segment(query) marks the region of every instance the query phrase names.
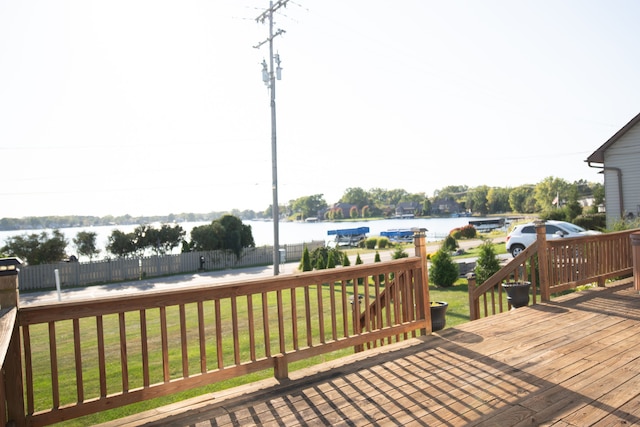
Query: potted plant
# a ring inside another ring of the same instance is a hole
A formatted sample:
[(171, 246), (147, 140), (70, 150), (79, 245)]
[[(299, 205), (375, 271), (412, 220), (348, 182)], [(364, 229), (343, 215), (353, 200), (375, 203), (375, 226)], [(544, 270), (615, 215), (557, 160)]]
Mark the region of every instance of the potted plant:
[(521, 307), (528, 305), (529, 301), (529, 292), (531, 283), (524, 281), (522, 282), (509, 282), (501, 284), (503, 288), (507, 293), (507, 302), (511, 305), (513, 309)]
[(447, 302), (435, 301), (430, 302), (430, 308), (432, 327), (432, 332), (438, 331), (444, 329), (446, 323), (446, 319), (445, 315), (447, 310), (448, 304)]

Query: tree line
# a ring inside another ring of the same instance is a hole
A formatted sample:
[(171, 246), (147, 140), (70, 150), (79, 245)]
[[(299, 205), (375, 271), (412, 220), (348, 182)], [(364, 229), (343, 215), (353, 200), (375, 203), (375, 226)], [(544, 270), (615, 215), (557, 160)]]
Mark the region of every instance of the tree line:
[[(571, 183), (561, 178), (548, 177), (534, 185), (523, 185), (515, 187), (490, 187), (485, 185), (474, 187), (463, 185), (451, 185), (435, 191), (431, 198), (424, 193), (410, 193), (401, 189), (388, 190), (379, 188), (366, 190), (359, 187), (347, 188), (338, 202), (353, 206), (349, 210), (349, 217), (388, 217), (394, 215), (396, 207), (402, 203), (411, 203), (419, 205), (423, 216), (435, 216), (466, 212), (482, 216), (509, 212), (527, 214), (534, 214), (561, 209), (572, 209), (565, 215), (569, 220), (583, 213), (596, 213), (598, 205), (604, 202), (604, 188), (602, 184), (579, 180)], [(320, 211), (330, 212), (330, 207), (321, 193), (291, 200), (288, 205), (282, 206), (280, 210), (297, 219), (303, 219), (317, 216)], [(583, 212), (580, 200), (592, 197), (593, 201), (588, 212)]]
[[(157, 228), (151, 225), (141, 224), (128, 234), (115, 228), (109, 237), (105, 251), (116, 258), (140, 257), (147, 254), (166, 255), (181, 246), (181, 252), (223, 250), (227, 250), (239, 257), (243, 248), (255, 246), (250, 225), (243, 224), (241, 218), (226, 214), (208, 224), (195, 227), (191, 231), (189, 240), (185, 239), (186, 231), (178, 224), (163, 224)], [(0, 249), (0, 257), (10, 256), (19, 258), (24, 262), (32, 265), (68, 261), (77, 261), (76, 255), (68, 256), (67, 251), (68, 241), (58, 229), (54, 229), (51, 234), (45, 232), (20, 235), (9, 237)], [(80, 231), (72, 240), (78, 256), (85, 256), (91, 261), (100, 254), (96, 241), (98, 233), (87, 231)]]

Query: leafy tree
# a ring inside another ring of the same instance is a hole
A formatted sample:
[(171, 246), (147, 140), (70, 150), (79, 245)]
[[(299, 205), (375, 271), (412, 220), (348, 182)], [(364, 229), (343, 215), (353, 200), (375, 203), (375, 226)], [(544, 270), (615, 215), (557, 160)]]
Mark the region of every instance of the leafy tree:
[(134, 233), (125, 233), (119, 230), (114, 229), (108, 239), (108, 242), (106, 248), (107, 252), (121, 258), (125, 258), (131, 256), (136, 253), (136, 245), (135, 243), (136, 237)]
[(164, 255), (173, 251), (173, 249), (177, 247), (181, 244), (184, 239), (186, 233), (184, 229), (179, 225), (171, 226), (167, 224), (163, 224), (160, 229), (158, 233), (158, 237), (159, 245), (157, 246), (157, 250), (160, 255)]
[(351, 219), (355, 219), (359, 217), (359, 210), (357, 206), (352, 206), (350, 209), (350, 217)]
[(58, 262), (67, 258), (66, 253), (66, 247), (68, 243), (64, 236), (59, 230), (54, 229), (51, 236), (46, 232), (28, 234), (10, 237), (5, 241), (5, 245), (0, 250), (9, 256), (17, 257), (26, 263), (33, 265)]
[(96, 241), (97, 237), (97, 233), (93, 232), (81, 231), (77, 233), (75, 238), (73, 238), (73, 242), (75, 246), (79, 256), (87, 256), (91, 262), (93, 257), (100, 253), (100, 249), (98, 249)]
[(324, 198), (323, 194), (315, 194), (317, 195), (305, 196), (294, 200), (290, 203), (291, 209), (295, 213), (300, 212), (303, 219), (310, 217), (316, 217), (318, 212), (319, 211), (326, 208), (327, 204)]
[(536, 208), (534, 193), (534, 186), (525, 185), (512, 189), (509, 194), (509, 204), (512, 211), (522, 213), (531, 213), (535, 212)]
[(487, 197), (489, 190), (489, 186), (483, 185), (468, 190), (466, 197), (466, 208), (471, 210), (473, 212), (478, 213), (482, 215), (486, 215), (489, 211), (488, 206)]
[(438, 198), (446, 198), (448, 197), (460, 203), (466, 196), (469, 187), (465, 185), (451, 185), (443, 188), (434, 192), (434, 196)]
[(566, 216), (568, 221), (572, 222), (576, 217), (582, 214), (583, 209), (578, 200), (579, 196), (579, 187), (575, 184), (571, 184), (568, 189), (568, 199), (567, 204), (563, 207), (567, 210)]
[(191, 232), (191, 241), (189, 245), (189, 250), (202, 251), (225, 250), (232, 251), (239, 259), (243, 248), (255, 246), (250, 225), (244, 225), (240, 219), (232, 215), (227, 214), (207, 225), (194, 227)]
[(305, 244), (302, 257), (299, 268), (302, 271), (312, 271), (312, 266), (311, 264), (309, 251), (306, 245)]
[(453, 260), (448, 250), (443, 247), (431, 256), (431, 266), (429, 270), (429, 276), (436, 285), (443, 287), (449, 287), (453, 285), (459, 276), (459, 267)]
[(481, 246), (479, 256), (476, 262), (475, 272), (478, 285), (484, 283), (487, 279), (500, 270), (500, 265), (493, 245), (491, 241), (485, 240)]
[(371, 197), (369, 193), (361, 188), (356, 187), (354, 188), (348, 188), (343, 195), (340, 200), (341, 203), (345, 203), (355, 205), (360, 209), (366, 205), (371, 205)]
[(598, 183), (597, 184), (593, 184), (592, 189), (594, 200), (591, 213), (598, 213), (598, 206), (604, 203), (605, 192), (604, 187), (602, 184)]
[(545, 179), (536, 185), (534, 191), (537, 208), (541, 211), (548, 210), (560, 206), (552, 204), (555, 198), (559, 196), (559, 203), (568, 196), (568, 191), (569, 183), (563, 179), (552, 177), (546, 177)]
[(509, 197), (511, 189), (507, 188), (492, 187), (488, 190), (487, 197), (487, 207), (489, 213), (502, 213), (510, 211)]

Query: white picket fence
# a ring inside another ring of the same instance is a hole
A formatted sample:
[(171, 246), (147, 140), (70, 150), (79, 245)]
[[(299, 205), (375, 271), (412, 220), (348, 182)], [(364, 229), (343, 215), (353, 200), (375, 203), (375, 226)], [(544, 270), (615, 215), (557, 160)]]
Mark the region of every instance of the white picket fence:
[[(220, 270), (273, 264), (273, 246), (268, 246), (253, 248), (245, 248), (238, 260), (233, 253), (225, 251), (192, 252), (173, 255), (104, 260), (91, 262), (62, 262), (54, 264), (28, 265), (20, 267), (20, 278), (19, 286), (21, 291), (28, 291), (52, 289), (56, 288), (55, 269), (59, 272), (61, 288), (77, 287), (93, 284), (135, 280), (177, 274)], [(313, 242), (288, 245), (283, 246), (287, 262), (296, 262), (300, 260), (305, 246), (311, 251), (324, 245), (325, 241), (311, 241)], [(203, 257), (203, 262), (201, 267), (201, 257)]]

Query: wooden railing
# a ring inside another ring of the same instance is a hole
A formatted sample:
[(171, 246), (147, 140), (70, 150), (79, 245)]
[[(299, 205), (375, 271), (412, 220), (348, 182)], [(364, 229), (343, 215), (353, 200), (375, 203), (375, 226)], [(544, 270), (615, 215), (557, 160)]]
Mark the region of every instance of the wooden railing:
[(506, 296), (502, 287), (502, 283), (515, 282), (530, 282), (531, 303), (535, 304), (540, 297), (540, 281), (537, 254), (540, 242), (536, 241), (500, 270), (477, 287), (474, 275), (469, 276), (468, 284), (470, 315), (470, 320), (475, 320), (502, 312), (511, 308), (506, 300)]
[(19, 331), (17, 323), (18, 301), (18, 293), (17, 280), (20, 262), (17, 258), (5, 258), (0, 261), (0, 385), (0, 427), (4, 427), (9, 423), (20, 425), (24, 425), (25, 418), (22, 394), (22, 384), (21, 355)]
[[(24, 382), (26, 401), (26, 423), (33, 426), (44, 425), (194, 388), (271, 368), (277, 379), (287, 378), (290, 363), (346, 348), (360, 349), (394, 342), (431, 331), (426, 266), (423, 236), (416, 239), (416, 249), (418, 256), (379, 263), (258, 279), (245, 282), (107, 298), (19, 308), (19, 319), (24, 347)], [(391, 298), (383, 298), (386, 282), (394, 277)], [(368, 320), (363, 323), (358, 321), (362, 316)]]
[(549, 301), (552, 295), (575, 288), (581, 285), (594, 283), (603, 287), (606, 280), (617, 277), (627, 277), (633, 274), (633, 255), (630, 235), (638, 230), (632, 230), (581, 237), (546, 240), (545, 224), (540, 222), (536, 224), (537, 240), (520, 254), (482, 284), (477, 285), (473, 276), (469, 280), (470, 319), (474, 320), (505, 311), (511, 308), (506, 302), (502, 284), (506, 282), (531, 282), (530, 304), (535, 304), (538, 300)]

